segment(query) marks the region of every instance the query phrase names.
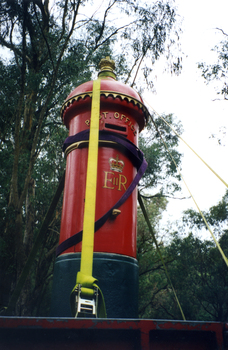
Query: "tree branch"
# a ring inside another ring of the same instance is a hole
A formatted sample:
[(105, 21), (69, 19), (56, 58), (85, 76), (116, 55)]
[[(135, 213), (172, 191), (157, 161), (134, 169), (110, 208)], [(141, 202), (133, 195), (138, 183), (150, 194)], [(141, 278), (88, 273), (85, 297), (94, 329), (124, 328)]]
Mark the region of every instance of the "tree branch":
[[(49, 58), (50, 58), (53, 69), (53, 70), (55, 69), (54, 64), (52, 57), (51, 50), (45, 34), (45, 30), (43, 30), (43, 29), (38, 18), (37, 13), (35, 6), (34, 4), (34, 10), (38, 24), (40, 28), (42, 35), (47, 47)], [(44, 23), (46, 23), (47, 22), (45, 16), (46, 18), (46, 12), (44, 9), (42, 10), (41, 11), (43, 15), (43, 19)], [(48, 26), (47, 24), (44, 24), (44, 29), (46, 26), (46, 30)], [(47, 16), (48, 18), (48, 15)], [(45, 59), (46, 61), (46, 58)]]
[(63, 10), (62, 23), (62, 30), (60, 36), (60, 37), (57, 43), (61, 43), (60, 42), (62, 39), (64, 35), (66, 28), (65, 19), (66, 21), (67, 10), (68, 4), (68, 0), (65, 0), (64, 11)]
[(175, 319), (175, 316), (168, 311), (167, 309), (164, 305), (160, 304), (160, 307), (165, 310), (165, 311), (168, 315), (172, 317), (172, 319)]
[(114, 0), (113, 3), (108, 6), (105, 11), (104, 14), (103, 20), (100, 32), (98, 36), (95, 41), (96, 45), (95, 46), (96, 48), (97, 44), (101, 38), (103, 34), (105, 26), (106, 19), (109, 11), (116, 2), (116, 0)]
[(221, 29), (217, 27), (215, 28), (223, 33), (223, 35), (228, 36), (228, 34), (226, 33)]
[(136, 70), (135, 77), (134, 75), (133, 81), (131, 85), (131, 87), (133, 87), (135, 83), (135, 81), (137, 77), (139, 70), (140, 67), (146, 54), (147, 50), (146, 51), (141, 57), (140, 61)]
[(192, 198), (190, 196), (188, 197), (176, 197), (165, 195), (162, 194), (162, 195), (158, 193), (158, 194), (153, 195), (149, 196), (146, 196), (141, 194), (141, 196), (145, 199), (160, 198), (168, 198), (180, 200), (188, 199)]
[(131, 22), (118, 28), (106, 38), (100, 43), (99, 44), (95, 46), (94, 50), (98, 49), (101, 46), (105, 44), (108, 40), (119, 32), (123, 29), (131, 25), (137, 21), (132, 21), (134, 22)]
[(137, 63), (140, 58), (140, 56), (136, 58), (130, 70), (126, 79), (124, 83), (127, 84), (130, 78), (131, 74)]
[(156, 290), (156, 292), (153, 292), (153, 295), (151, 299), (147, 304), (142, 307), (141, 308), (139, 311), (140, 314), (144, 313), (146, 309), (149, 305), (152, 305), (153, 308), (153, 301), (156, 295), (162, 290), (163, 290), (167, 289), (168, 285), (167, 284), (163, 286)]
[[(163, 266), (163, 264), (159, 264), (161, 265), (156, 266), (158, 267), (150, 268), (144, 271), (139, 273), (139, 276), (142, 276), (148, 273), (149, 272), (153, 272), (160, 269), (163, 271), (164, 271)], [(165, 264), (170, 263), (174, 261), (174, 259), (166, 261), (165, 260)]]

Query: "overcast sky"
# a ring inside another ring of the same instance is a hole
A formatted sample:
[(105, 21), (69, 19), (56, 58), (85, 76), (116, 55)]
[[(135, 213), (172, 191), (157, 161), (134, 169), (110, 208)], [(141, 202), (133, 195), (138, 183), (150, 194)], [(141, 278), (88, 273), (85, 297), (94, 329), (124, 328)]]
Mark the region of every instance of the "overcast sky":
[[(173, 113), (182, 124), (185, 132), (182, 136), (199, 155), (228, 183), (228, 101), (212, 101), (217, 98), (214, 84), (206, 85), (197, 66), (198, 62), (212, 63), (216, 59), (216, 55), (210, 50), (217, 44), (225, 38), (217, 28), (221, 28), (228, 34), (228, 23), (227, 19), (228, 9), (228, 0), (194, 0), (188, 1), (176, 0), (179, 14), (183, 18), (181, 43), (183, 54), (183, 69), (181, 75), (177, 77), (172, 77), (161, 70), (157, 72), (157, 77), (155, 82), (156, 94), (147, 93), (143, 96), (159, 114), (166, 113)], [(184, 155), (182, 165), (182, 173), (201, 210), (207, 210), (211, 205), (216, 205), (225, 193), (226, 188), (197, 158), (185, 145), (181, 144), (180, 150)], [(181, 211), (190, 207), (196, 209), (195, 205), (192, 200), (181, 201), (171, 200), (166, 216), (171, 220), (181, 216)], [(222, 138), (222, 145), (219, 145), (217, 139), (210, 138), (211, 134), (215, 134)], [(183, 196), (189, 195), (183, 185)]]

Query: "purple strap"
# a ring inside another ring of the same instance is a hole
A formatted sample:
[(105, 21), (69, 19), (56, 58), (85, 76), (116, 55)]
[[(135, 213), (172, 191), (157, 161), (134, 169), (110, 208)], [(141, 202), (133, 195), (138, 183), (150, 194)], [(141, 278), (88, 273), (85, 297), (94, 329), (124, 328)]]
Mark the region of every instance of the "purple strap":
[[(113, 207), (100, 218), (95, 222), (95, 232), (102, 227), (105, 222), (111, 217), (113, 209), (119, 208), (126, 200), (131, 194), (140, 180), (144, 173), (147, 167), (147, 163), (143, 156), (143, 153), (130, 141), (126, 139), (123, 139), (120, 135), (116, 135), (108, 132), (100, 132), (99, 139), (110, 140), (116, 142), (126, 149), (127, 152), (131, 154), (131, 159), (134, 165), (138, 168), (138, 172), (126, 191), (121, 198), (117, 201)], [(56, 252), (56, 256), (60, 255), (63, 252), (69, 248), (77, 244), (82, 241), (82, 235), (83, 231), (80, 231), (69, 238), (63, 242), (57, 247)], [(83, 132), (67, 138), (64, 144), (63, 150), (65, 149), (71, 144), (76, 142), (85, 140), (86, 133)], [(84, 136), (84, 140), (80, 138)], [(83, 133), (85, 135), (80, 135)]]
[[(142, 162), (143, 157), (143, 153), (136, 147), (134, 143), (133, 143), (125, 137), (121, 135), (113, 133), (108, 131), (102, 130), (103, 131), (99, 131), (99, 140), (106, 141), (112, 141), (116, 143), (117, 143), (117, 145), (113, 145), (110, 147), (118, 147), (122, 148), (124, 153), (130, 158), (134, 166), (135, 166), (138, 170)], [(67, 137), (64, 143), (63, 148), (63, 152), (72, 144), (77, 142), (84, 141), (88, 141), (89, 139), (89, 130), (84, 130), (72, 136)]]

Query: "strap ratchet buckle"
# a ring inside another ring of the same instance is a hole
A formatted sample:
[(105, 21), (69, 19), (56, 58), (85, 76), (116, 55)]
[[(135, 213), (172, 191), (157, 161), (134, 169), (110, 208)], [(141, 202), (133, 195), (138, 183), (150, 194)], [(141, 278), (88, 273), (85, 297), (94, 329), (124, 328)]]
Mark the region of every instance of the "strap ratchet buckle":
[(76, 287), (75, 292), (76, 312), (75, 318), (80, 317), (93, 318), (97, 318), (98, 302), (98, 289), (97, 287), (93, 287), (93, 294), (90, 296), (84, 294), (86, 293), (83, 293), (83, 289), (81, 284), (80, 284)]

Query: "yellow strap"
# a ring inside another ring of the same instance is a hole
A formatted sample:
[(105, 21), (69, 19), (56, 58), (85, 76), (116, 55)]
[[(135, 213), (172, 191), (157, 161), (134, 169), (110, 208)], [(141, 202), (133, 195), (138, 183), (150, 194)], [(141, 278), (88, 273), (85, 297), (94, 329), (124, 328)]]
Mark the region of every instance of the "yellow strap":
[(93, 83), (92, 105), (91, 110), (90, 132), (89, 141), (87, 175), (86, 183), (85, 206), (84, 212), (83, 231), (83, 235), (81, 257), (81, 263), (80, 270), (82, 274), (92, 276), (93, 260), (94, 233), (95, 213), (96, 196), (97, 174), (98, 149), (99, 131), (100, 98), (100, 79), (96, 79)]
[(163, 265), (167, 278), (172, 289), (177, 303), (181, 313), (183, 320), (186, 321), (186, 319), (183, 311), (178, 298), (171, 280), (169, 275), (163, 258), (160, 250), (152, 227), (143, 202), (140, 192), (138, 190), (138, 200), (142, 211), (147, 224), (150, 232), (153, 238), (158, 253)]
[(96, 197), (97, 173), (98, 152), (99, 132), (100, 99), (100, 79), (93, 81), (92, 105), (91, 110), (90, 131), (88, 151), (87, 173), (86, 184), (85, 201), (83, 225), (83, 233), (81, 257), (80, 271), (77, 273), (76, 284), (71, 293), (70, 300), (72, 315), (74, 316), (76, 311), (75, 306), (75, 291), (79, 283), (82, 287), (82, 292), (88, 297), (93, 296), (93, 288), (95, 287), (99, 289), (98, 298), (98, 317), (107, 318), (104, 298), (100, 288), (96, 285), (97, 280), (92, 276), (93, 268), (93, 258), (94, 236), (95, 213)]

